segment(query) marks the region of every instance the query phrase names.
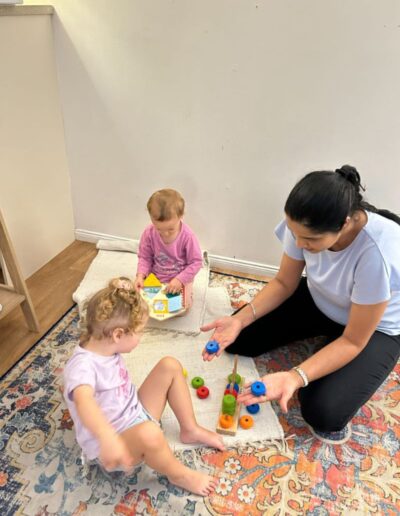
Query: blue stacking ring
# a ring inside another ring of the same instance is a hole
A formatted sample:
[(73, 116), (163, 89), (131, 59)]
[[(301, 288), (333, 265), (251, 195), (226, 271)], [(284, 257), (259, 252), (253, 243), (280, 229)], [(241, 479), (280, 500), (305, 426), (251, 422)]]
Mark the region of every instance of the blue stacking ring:
[(259, 381), (255, 381), (257, 382), (253, 382), (251, 386), (251, 391), (253, 395), (258, 396), (264, 395), (266, 393), (266, 389), (265, 384)]
[[(239, 390), (239, 385), (236, 383), (233, 384), (233, 388), (238, 394)], [(231, 383), (227, 384), (226, 389), (230, 389), (231, 384), (229, 384)]]
[(254, 404), (253, 404), (246, 406), (246, 410), (251, 414), (255, 414), (259, 412), (260, 408), (260, 405), (256, 403)]
[(213, 340), (212, 340), (207, 343), (206, 348), (207, 353), (212, 354), (216, 353), (219, 349), (219, 345), (217, 341)]

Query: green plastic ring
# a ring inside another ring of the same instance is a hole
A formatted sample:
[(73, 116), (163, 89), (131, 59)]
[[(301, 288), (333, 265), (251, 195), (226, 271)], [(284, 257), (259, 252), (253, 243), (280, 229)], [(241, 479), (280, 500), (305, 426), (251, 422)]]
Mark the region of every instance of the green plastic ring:
[[(235, 379), (234, 383), (236, 383), (240, 385), (241, 381), (241, 376), (237, 373), (236, 372)], [(231, 373), (230, 375), (229, 373), (228, 380), (231, 384), (232, 383), (233, 373)]]
[(222, 409), (222, 413), (224, 414), (228, 414), (233, 416), (235, 414), (236, 406), (236, 400), (234, 396), (230, 394), (228, 394), (223, 396)]
[(204, 385), (204, 381), (202, 377), (196, 376), (191, 380), (191, 384), (193, 388), (198, 389), (198, 388), (203, 386)]

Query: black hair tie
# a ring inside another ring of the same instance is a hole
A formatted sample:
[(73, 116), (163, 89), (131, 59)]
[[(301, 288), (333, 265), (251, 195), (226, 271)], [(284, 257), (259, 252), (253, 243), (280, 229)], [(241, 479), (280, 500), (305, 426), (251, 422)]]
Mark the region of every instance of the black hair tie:
[(335, 173), (337, 173), (342, 177), (349, 182), (357, 189), (361, 188), (362, 191), (365, 191), (365, 189), (361, 184), (361, 179), (359, 174), (356, 168), (349, 165), (345, 165), (335, 170)]

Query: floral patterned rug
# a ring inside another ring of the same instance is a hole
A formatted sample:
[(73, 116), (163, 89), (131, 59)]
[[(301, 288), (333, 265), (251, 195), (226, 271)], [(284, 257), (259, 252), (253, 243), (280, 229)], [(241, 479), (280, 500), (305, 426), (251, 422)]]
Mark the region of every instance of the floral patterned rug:
[[(400, 515), (400, 363), (370, 401), (358, 412), (352, 422), (353, 431), (351, 439), (343, 445), (327, 445), (313, 438), (301, 417), (297, 400), (292, 400), (288, 415), (281, 414), (278, 404), (273, 404), (287, 437), (285, 446), (246, 447), (219, 452), (206, 450), (197, 458), (189, 451), (182, 456), (189, 467), (200, 461), (202, 467), (214, 472), (219, 480), (215, 493), (206, 500), (169, 484), (166, 478), (143, 466), (128, 477), (121, 474), (107, 474), (94, 465), (86, 473), (80, 462), (79, 450), (74, 438), (73, 426), (60, 391), (63, 367), (78, 339), (78, 309), (73, 308), (0, 383), (0, 515), (74, 515), (241, 515), (307, 515), (311, 516), (352, 515)], [(260, 357), (255, 361), (260, 374), (287, 368), (312, 352), (319, 343), (315, 342), (300, 342)], [(247, 301), (262, 287), (263, 283), (213, 273), (210, 284), (227, 287), (234, 309)]]

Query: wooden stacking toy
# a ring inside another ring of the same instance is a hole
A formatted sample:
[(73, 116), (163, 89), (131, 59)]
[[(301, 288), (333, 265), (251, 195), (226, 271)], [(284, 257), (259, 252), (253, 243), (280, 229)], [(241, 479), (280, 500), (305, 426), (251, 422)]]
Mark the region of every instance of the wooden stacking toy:
[[(216, 429), (217, 433), (228, 435), (236, 435), (238, 424), (241, 404), (237, 402), (236, 397), (240, 391), (244, 384), (244, 378), (242, 378), (236, 373), (237, 367), (238, 356), (235, 354), (233, 372), (228, 376), (229, 383), (224, 392), (221, 409), (218, 418)], [(236, 389), (234, 388), (236, 383)]]

